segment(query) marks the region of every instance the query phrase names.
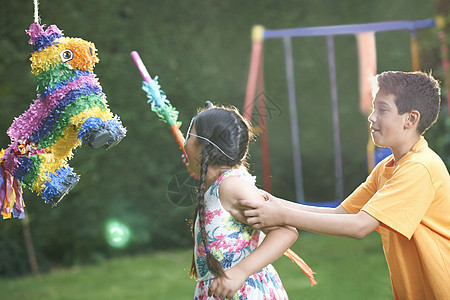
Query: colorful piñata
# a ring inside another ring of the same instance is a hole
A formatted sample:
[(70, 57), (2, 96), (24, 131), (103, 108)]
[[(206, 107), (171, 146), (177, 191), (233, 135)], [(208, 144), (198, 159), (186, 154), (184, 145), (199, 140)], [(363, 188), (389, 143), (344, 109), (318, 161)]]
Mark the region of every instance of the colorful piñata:
[(79, 179), (67, 162), (73, 155), (73, 150), (82, 144), (86, 144), (94, 148), (104, 147), (108, 149), (114, 146), (126, 135), (126, 130), (118, 117), (112, 114), (108, 107), (105, 95), (96, 76), (93, 72), (94, 65), (98, 62), (95, 45), (90, 42), (77, 38), (64, 37), (62, 31), (55, 25), (51, 25), (44, 31), (45, 25), (32, 24), (27, 32), (31, 38), (29, 42), (35, 48), (31, 58), (31, 68), (37, 82), (37, 99), (31, 104), (30, 108), (15, 120), (7, 132), (11, 139), (11, 145), (0, 153), (1, 170), (0, 175), (0, 200), (1, 218), (24, 218), (24, 212), (21, 185), (34, 191), (48, 203), (55, 205), (72, 189)]

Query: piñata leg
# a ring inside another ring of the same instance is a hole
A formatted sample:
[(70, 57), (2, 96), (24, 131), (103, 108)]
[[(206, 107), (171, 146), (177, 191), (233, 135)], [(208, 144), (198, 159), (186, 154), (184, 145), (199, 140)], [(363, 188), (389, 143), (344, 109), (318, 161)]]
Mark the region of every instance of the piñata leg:
[(83, 124), (81, 129), (78, 134), (78, 136), (82, 141), (82, 143), (87, 145), (93, 148), (99, 148), (106, 145), (109, 139), (109, 133), (105, 126), (105, 122), (100, 118), (88, 118)]
[(109, 149), (115, 147), (126, 135), (126, 129), (118, 118), (116, 115), (115, 117), (107, 122), (107, 128), (109, 132), (109, 139), (106, 145), (107, 149)]
[(82, 127), (78, 134), (78, 138), (82, 140), (83, 144), (86, 144), (93, 148), (105, 147), (108, 149), (113, 147), (119, 143), (126, 135), (126, 129), (122, 125), (118, 118), (113, 118), (109, 120), (105, 121), (98, 117), (96, 118), (89, 118), (84, 122)]
[(45, 187), (42, 193), (42, 197), (45, 201), (45, 203), (51, 203), (52, 205), (56, 205), (76, 184), (79, 180), (79, 175), (75, 174), (72, 168), (68, 166), (63, 166), (51, 174), (50, 172), (47, 173), (48, 179), (45, 183)]

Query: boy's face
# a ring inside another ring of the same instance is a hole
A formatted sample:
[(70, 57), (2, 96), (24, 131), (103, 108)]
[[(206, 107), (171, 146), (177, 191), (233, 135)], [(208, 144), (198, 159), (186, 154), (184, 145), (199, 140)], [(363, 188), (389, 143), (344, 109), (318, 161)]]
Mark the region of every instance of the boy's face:
[(370, 123), (371, 134), (374, 144), (381, 147), (387, 147), (394, 148), (403, 144), (405, 126), (404, 126), (409, 114), (407, 113), (399, 116), (397, 107), (395, 103), (395, 96), (391, 94), (381, 94), (378, 92), (372, 103), (373, 104), (372, 111), (368, 119)]

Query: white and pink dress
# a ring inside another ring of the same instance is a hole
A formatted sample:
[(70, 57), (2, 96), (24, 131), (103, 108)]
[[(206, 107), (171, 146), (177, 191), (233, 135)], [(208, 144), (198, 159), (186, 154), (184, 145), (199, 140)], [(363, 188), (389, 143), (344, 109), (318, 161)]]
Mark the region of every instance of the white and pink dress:
[[(205, 192), (205, 223), (208, 239), (208, 246), (213, 254), (221, 263), (225, 270), (234, 266), (256, 249), (263, 239), (265, 235), (260, 231), (235, 219), (229, 212), (225, 210), (221, 204), (219, 196), (219, 185), (226, 177), (239, 177), (254, 184), (255, 182), (255, 177), (250, 175), (246, 170), (242, 169), (231, 169), (223, 173), (209, 189)], [(289, 299), (276, 271), (273, 266), (270, 264), (258, 272), (250, 276), (243, 285), (237, 292), (232, 299), (256, 299), (260, 300), (269, 299)], [(205, 248), (201, 238), (198, 217), (194, 229), (195, 246), (194, 251), (198, 280), (195, 291), (194, 300), (215, 299), (212, 297), (208, 297), (208, 289), (214, 279), (214, 275), (207, 268), (205, 256)]]

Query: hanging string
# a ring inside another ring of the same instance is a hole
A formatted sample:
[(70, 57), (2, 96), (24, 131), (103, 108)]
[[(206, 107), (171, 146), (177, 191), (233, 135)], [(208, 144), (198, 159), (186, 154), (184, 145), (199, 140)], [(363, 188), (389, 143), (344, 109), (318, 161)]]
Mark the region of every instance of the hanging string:
[(38, 0), (34, 0), (34, 21), (35, 23), (39, 23), (39, 19), (38, 6)]

